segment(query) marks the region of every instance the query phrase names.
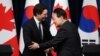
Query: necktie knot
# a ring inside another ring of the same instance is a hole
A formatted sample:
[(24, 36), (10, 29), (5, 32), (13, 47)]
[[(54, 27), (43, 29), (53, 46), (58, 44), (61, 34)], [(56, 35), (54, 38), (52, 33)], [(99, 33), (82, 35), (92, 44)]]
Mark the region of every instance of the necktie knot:
[(38, 23), (41, 24), (41, 22)]

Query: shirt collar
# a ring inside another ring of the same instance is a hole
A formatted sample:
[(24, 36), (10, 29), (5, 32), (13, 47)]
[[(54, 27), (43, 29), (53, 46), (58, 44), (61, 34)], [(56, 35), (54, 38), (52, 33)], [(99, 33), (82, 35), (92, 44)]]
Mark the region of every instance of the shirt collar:
[(34, 19), (37, 24), (40, 22), (34, 15)]

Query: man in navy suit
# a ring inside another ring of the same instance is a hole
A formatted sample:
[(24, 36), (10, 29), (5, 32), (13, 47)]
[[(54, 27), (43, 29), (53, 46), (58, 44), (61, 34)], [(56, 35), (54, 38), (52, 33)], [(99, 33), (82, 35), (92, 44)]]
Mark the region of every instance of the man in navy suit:
[(33, 43), (32, 42), (42, 43), (47, 41), (51, 39), (52, 37), (49, 30), (49, 24), (48, 26), (46, 22), (45, 21), (45, 20), (47, 17), (47, 11), (48, 13), (47, 7), (43, 4), (38, 4), (34, 7), (33, 11), (34, 15), (34, 17), (26, 22), (23, 26), (23, 33), (25, 45), (25, 50), (24, 48), (23, 56), (45, 56), (46, 55), (43, 49), (41, 49), (41, 48), (36, 50), (32, 50), (32, 47)]

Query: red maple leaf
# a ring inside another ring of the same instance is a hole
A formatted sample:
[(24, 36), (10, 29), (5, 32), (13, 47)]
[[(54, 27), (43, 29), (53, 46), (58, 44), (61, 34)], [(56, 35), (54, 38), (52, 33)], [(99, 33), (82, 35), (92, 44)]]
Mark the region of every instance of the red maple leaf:
[(13, 12), (11, 8), (6, 12), (5, 11), (5, 6), (4, 8), (2, 4), (0, 4), (0, 32), (3, 28), (4, 29), (11, 31), (14, 29), (14, 22), (11, 22), (11, 21), (14, 17)]
[(66, 14), (68, 20), (69, 19), (71, 18), (70, 13), (70, 9), (68, 8), (65, 9), (67, 16)]
[[(67, 18), (68, 19), (70, 19), (70, 12), (69, 8), (66, 8), (65, 10)], [(63, 8), (63, 5), (62, 7), (59, 3), (53, 8), (55, 9), (59, 8)]]
[(54, 8), (55, 9), (59, 8), (63, 8), (64, 7), (60, 6), (59, 2)]

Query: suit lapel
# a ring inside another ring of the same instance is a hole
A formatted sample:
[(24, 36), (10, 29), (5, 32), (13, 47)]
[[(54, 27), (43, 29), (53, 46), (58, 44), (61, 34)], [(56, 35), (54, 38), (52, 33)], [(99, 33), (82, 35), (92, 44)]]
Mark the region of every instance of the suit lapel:
[(34, 31), (39, 34), (37, 34), (39, 38), (40, 39), (42, 40), (40, 35), (38, 27), (33, 17), (32, 19), (33, 23), (33, 27), (35, 30)]

